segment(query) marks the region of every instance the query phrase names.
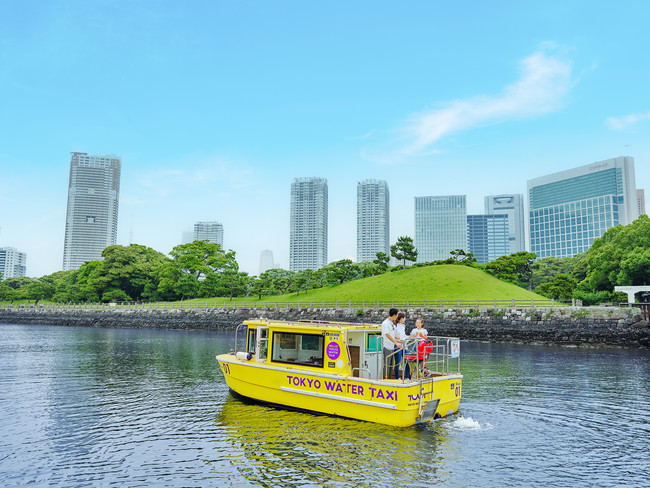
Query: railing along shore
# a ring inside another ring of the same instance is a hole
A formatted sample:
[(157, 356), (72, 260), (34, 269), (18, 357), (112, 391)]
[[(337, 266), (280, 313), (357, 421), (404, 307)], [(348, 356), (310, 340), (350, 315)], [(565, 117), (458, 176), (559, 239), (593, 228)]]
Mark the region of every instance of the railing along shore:
[[(514, 308), (531, 308), (582, 307), (580, 300), (562, 301), (552, 299), (542, 300), (530, 300), (392, 300), (388, 301), (352, 300), (321, 301), (305, 300), (283, 301), (209, 300), (197, 300), (166, 302), (132, 302), (98, 303), (83, 302), (77, 303), (22, 303), (18, 304), (6, 303), (0, 303), (0, 308), (10, 309), (21, 308), (56, 309), (124, 310), (143, 309), (163, 310), (168, 309), (198, 310), (215, 309), (278, 309), (301, 308), (355, 308), (359, 309), (376, 308)], [(607, 303), (599, 306), (633, 307), (645, 309), (650, 305), (643, 303)]]

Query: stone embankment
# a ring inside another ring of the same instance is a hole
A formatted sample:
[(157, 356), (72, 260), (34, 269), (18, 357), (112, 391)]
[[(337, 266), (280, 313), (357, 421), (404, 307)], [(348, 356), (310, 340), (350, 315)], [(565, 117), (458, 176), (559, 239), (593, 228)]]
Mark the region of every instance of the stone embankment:
[[(458, 337), (471, 340), (502, 341), (595, 346), (606, 345), (625, 347), (650, 347), (650, 325), (648, 319), (637, 308), (593, 307), (578, 308), (568, 307), (544, 308), (432, 308), (415, 307), (402, 310), (407, 313), (407, 331), (412, 327), (416, 317), (422, 317), (430, 334)], [(150, 328), (196, 330), (232, 330), (243, 320), (256, 317), (285, 320), (340, 321), (363, 323), (380, 323), (387, 315), (387, 308), (214, 308), (192, 309), (129, 309), (119, 308), (107, 310), (35, 308), (0, 308), (0, 323), (129, 328)]]

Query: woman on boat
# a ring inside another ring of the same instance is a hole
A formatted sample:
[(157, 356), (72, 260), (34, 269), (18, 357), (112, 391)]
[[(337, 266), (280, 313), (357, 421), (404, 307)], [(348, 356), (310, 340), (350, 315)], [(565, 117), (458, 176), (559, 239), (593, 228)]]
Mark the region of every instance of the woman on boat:
[(396, 352), (395, 357), (395, 378), (400, 378), (400, 367), (404, 351), (403, 350), (403, 342), (406, 338), (405, 327), (405, 319), (406, 317), (404, 313), (400, 312), (397, 316), (395, 324), (395, 333), (396, 337), (400, 343), (400, 349)]

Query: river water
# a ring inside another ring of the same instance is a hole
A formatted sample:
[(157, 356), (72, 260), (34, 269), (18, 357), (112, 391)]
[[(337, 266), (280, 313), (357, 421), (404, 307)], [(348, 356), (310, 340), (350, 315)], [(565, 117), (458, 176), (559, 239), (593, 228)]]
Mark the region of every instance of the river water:
[(402, 429), (351, 420), (286, 411), (243, 402), (230, 394), (214, 357), (233, 346), (233, 333), (78, 328), (0, 324), (0, 486), (139, 486), (200, 487), (217, 486), (356, 487), (379, 486), (512, 487), (516, 486), (577, 487), (650, 486), (650, 352), (635, 350), (566, 348), (543, 346), (462, 342), (463, 395), (459, 414), (424, 426)]

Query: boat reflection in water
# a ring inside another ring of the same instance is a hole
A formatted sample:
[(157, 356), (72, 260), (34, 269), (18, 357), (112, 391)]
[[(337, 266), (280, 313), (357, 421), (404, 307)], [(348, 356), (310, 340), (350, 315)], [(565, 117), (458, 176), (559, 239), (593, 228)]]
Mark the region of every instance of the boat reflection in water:
[(445, 419), (407, 429), (316, 414), (279, 409), (259, 404), (230, 393), (215, 421), (220, 432), (219, 441), (223, 458), (209, 462), (215, 470), (234, 469), (252, 485), (271, 486), (288, 486), (338, 484), (365, 486), (394, 485), (421, 486), (450, 479), (444, 468), (446, 460), (453, 448), (449, 446), (448, 425), (456, 419)]

